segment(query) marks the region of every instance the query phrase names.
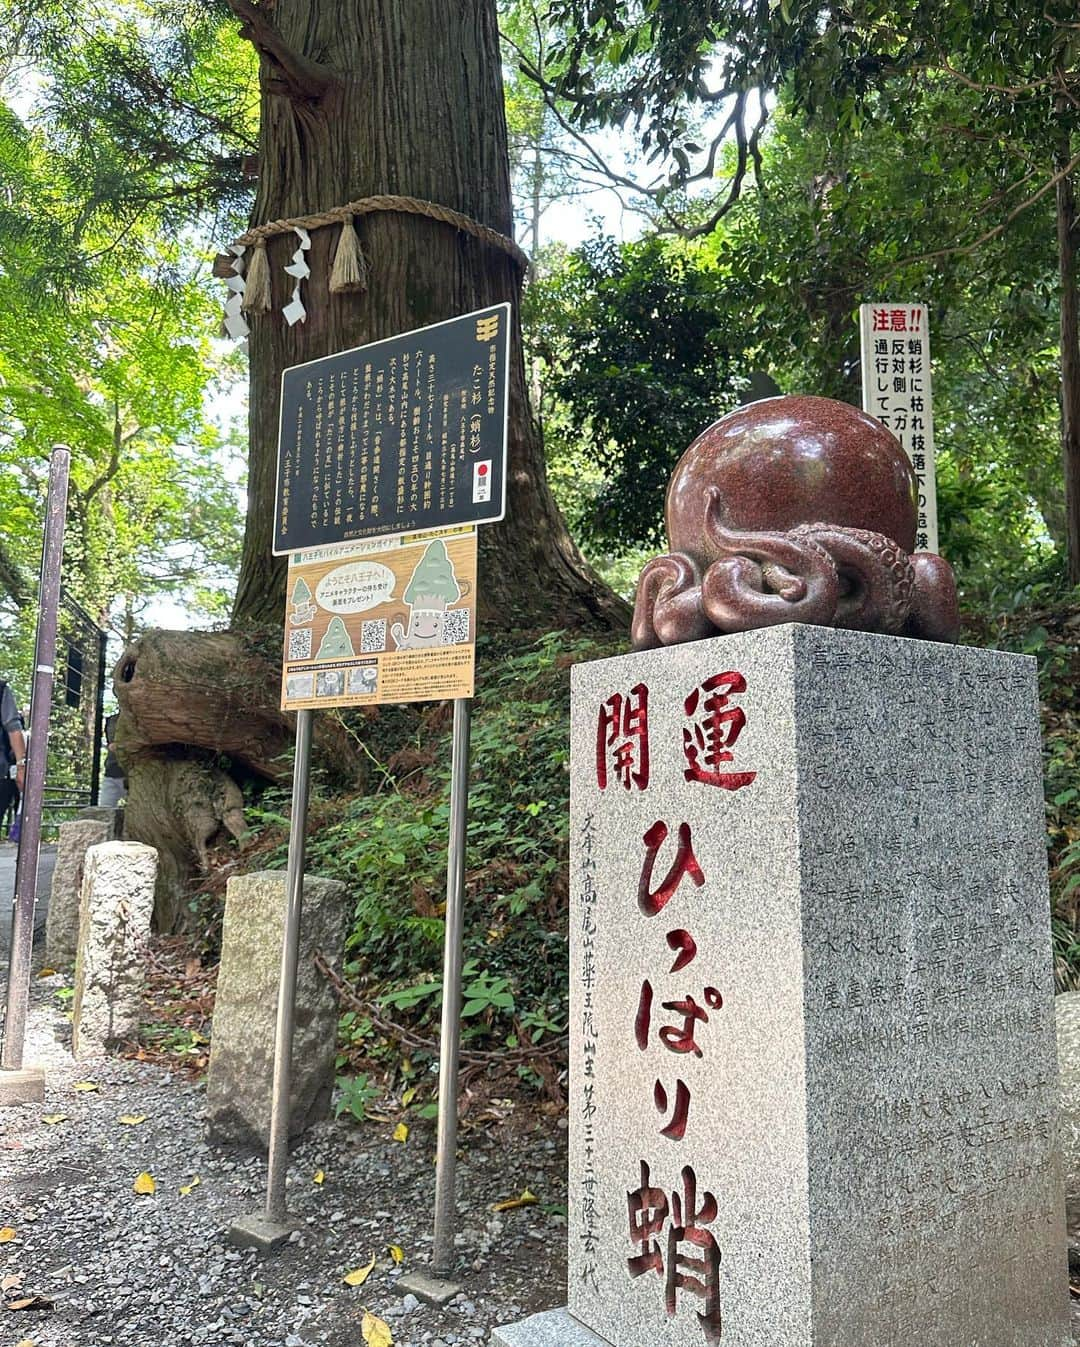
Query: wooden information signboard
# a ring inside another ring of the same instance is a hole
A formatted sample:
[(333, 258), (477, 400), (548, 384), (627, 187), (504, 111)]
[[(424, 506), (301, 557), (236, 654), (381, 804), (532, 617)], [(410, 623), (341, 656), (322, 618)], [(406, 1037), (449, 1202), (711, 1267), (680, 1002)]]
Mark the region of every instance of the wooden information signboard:
[(503, 304), (284, 370), (283, 374), (277, 476), (274, 552), (279, 555), (341, 542), (497, 521), (505, 514), (510, 305)]

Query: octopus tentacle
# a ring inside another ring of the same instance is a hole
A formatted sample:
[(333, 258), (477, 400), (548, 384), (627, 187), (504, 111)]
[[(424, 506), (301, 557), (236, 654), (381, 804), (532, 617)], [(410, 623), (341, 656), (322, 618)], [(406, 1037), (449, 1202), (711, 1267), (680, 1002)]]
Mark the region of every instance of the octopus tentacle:
[(918, 638), (949, 643), (954, 643), (959, 639), (960, 625), (955, 577), (950, 565), (935, 553), (919, 552), (911, 556), (914, 578), (914, 592), (906, 633)]
[(638, 581), (631, 630), (631, 645), (636, 650), (644, 650), (696, 640), (715, 634), (715, 630), (702, 609), (700, 570), (692, 558), (681, 552), (654, 557), (643, 569)]
[(721, 632), (732, 632), (789, 622), (802, 622), (823, 625), (831, 625), (840, 595), (840, 582), (830, 554), (812, 538), (797, 537), (794, 532), (739, 532), (727, 529), (720, 520), (721, 496), (714, 486), (706, 508), (705, 532), (715, 559), (705, 572), (701, 587), (704, 612)]
[(797, 525), (791, 536), (815, 541), (827, 550), (835, 563), (840, 578), (841, 592), (833, 622), (836, 627), (860, 630), (872, 630), (893, 634), (902, 631), (910, 614), (915, 586), (915, 576), (910, 559), (897, 543), (881, 534), (866, 530), (822, 523)]

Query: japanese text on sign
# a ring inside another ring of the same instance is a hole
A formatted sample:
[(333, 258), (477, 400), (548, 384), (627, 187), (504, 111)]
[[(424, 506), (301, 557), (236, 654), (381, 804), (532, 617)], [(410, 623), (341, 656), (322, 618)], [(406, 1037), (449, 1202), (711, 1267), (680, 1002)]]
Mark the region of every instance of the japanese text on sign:
[(917, 525), (915, 551), (938, 551), (934, 433), (931, 398), (929, 333), (926, 306), (918, 304), (865, 304), (860, 307), (860, 327), (862, 362), (863, 409), (883, 423), (898, 438), (914, 469), (918, 486)]
[[(693, 1127), (693, 1092), (680, 1063), (705, 1058), (716, 1051), (716, 1035), (722, 1031), (724, 999), (714, 952), (702, 951), (684, 911), (686, 896), (708, 885), (688, 821), (653, 820), (641, 835), (636, 892), (624, 894), (656, 932), (661, 958), (651, 963), (625, 1013), (626, 1031), (650, 1065), (646, 1075), (659, 1145), (681, 1145)], [(659, 1156), (640, 1156), (632, 1185), (627, 1187), (627, 1275), (632, 1279), (654, 1276), (662, 1287), (665, 1313), (674, 1317), (681, 1302), (689, 1298), (706, 1344), (712, 1347), (721, 1339), (720, 1247), (712, 1228), (719, 1211), (715, 1194), (701, 1186), (693, 1164), (681, 1163), (675, 1187), (659, 1187), (653, 1177)], [(741, 766), (739, 738), (747, 728), (746, 679), (737, 669), (712, 674), (694, 688), (680, 690), (682, 776), (689, 785), (737, 792), (753, 784), (758, 774)], [(586, 814), (579, 841), (582, 859), (581, 926), (582, 1041), (584, 1049), (581, 1109), (584, 1134), (580, 1239), (583, 1247), (582, 1281), (596, 1287), (596, 1202), (594, 1081), (597, 1043), (592, 1000), (595, 978), (595, 865), (592, 859), (596, 820), (592, 812)], [(595, 781), (600, 792), (648, 793), (657, 759), (650, 744), (650, 688), (641, 681), (628, 689), (613, 689), (596, 706)]]

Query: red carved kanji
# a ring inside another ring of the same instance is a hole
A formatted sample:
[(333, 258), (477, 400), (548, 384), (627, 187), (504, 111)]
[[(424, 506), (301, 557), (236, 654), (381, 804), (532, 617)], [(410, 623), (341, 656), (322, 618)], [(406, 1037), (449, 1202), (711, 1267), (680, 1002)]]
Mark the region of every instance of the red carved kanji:
[(741, 707), (731, 705), (731, 695), (745, 692), (747, 684), (743, 674), (733, 670), (711, 676), (689, 694), (684, 701), (684, 713), (691, 718), (698, 712), (699, 704), (704, 715), (702, 719), (683, 729), (683, 752), (689, 766), (683, 772), (687, 781), (710, 785), (729, 790), (736, 790), (748, 785), (756, 778), (756, 772), (738, 772), (721, 769), (734, 759), (733, 747), (746, 724), (746, 716)]
[[(671, 1223), (668, 1234), (665, 1300), (668, 1315), (675, 1315), (679, 1290), (686, 1291), (704, 1300), (704, 1310), (697, 1315), (707, 1343), (712, 1347), (720, 1342), (722, 1326), (719, 1283), (720, 1251), (712, 1232), (704, 1228), (717, 1218), (718, 1208), (715, 1196), (707, 1190), (703, 1195), (701, 1207), (697, 1207), (697, 1182), (694, 1170), (687, 1166), (682, 1169), (683, 1196), (673, 1192), (671, 1202)], [(680, 1245), (689, 1245), (700, 1254), (680, 1252)]]
[[(689, 1088), (680, 1078), (677, 1082), (674, 1107), (671, 1119), (660, 1133), (672, 1140), (681, 1141), (685, 1135), (691, 1098)], [(668, 1109), (668, 1094), (662, 1083), (658, 1080), (654, 1083), (654, 1103), (657, 1110), (662, 1113)]]
[(636, 1277), (653, 1270), (662, 1276), (664, 1269), (663, 1256), (658, 1242), (652, 1238), (662, 1231), (668, 1215), (668, 1203), (665, 1193), (660, 1189), (651, 1186), (648, 1162), (641, 1161), (641, 1185), (639, 1190), (628, 1192), (629, 1225), (631, 1243), (641, 1248), (639, 1253), (626, 1259), (630, 1277)]
[(669, 829), (663, 821), (657, 821), (643, 836), (647, 851), (639, 880), (638, 901), (639, 909), (647, 916), (653, 916), (660, 912), (675, 894), (684, 876), (688, 875), (695, 886), (699, 887), (705, 883), (705, 876), (693, 852), (691, 830), (687, 823), (679, 824), (676, 856), (664, 879), (655, 891), (650, 888), (654, 868), (659, 850), (668, 837)]
[(598, 787), (606, 790), (610, 768), (627, 791), (633, 786), (643, 791), (649, 784), (648, 687), (639, 682), (626, 697), (617, 692), (603, 702), (598, 713), (596, 741), (596, 766)]

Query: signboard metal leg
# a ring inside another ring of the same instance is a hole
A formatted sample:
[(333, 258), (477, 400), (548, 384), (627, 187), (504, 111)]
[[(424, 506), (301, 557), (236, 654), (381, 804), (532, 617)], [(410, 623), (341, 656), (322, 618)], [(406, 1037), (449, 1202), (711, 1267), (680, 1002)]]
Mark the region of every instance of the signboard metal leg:
[[(44, 786), (48, 746), (70, 459), (70, 449), (57, 445), (52, 452), (39, 596), (39, 610), (35, 648), (35, 661), (19, 846), (17, 856), (3, 1045), (0, 1065), (6, 1072), (21, 1073), (29, 1002), (29, 985)], [(0, 1103), (43, 1097), (43, 1082), (38, 1093), (36, 1082), (20, 1082), (12, 1076), (6, 1084), (0, 1071)]]
[(233, 1222), (229, 1235), (234, 1243), (269, 1249), (285, 1241), (292, 1229), (286, 1204), (292, 1053), (305, 857), (311, 747), (314, 711), (302, 710), (297, 713), (292, 800), (286, 886), (281, 972), (279, 981), (268, 1154), (268, 1174), (265, 1212)]
[(450, 823), (440, 1059), (433, 1271), (441, 1278), (452, 1274), (454, 1258), (455, 1192), (459, 1050), (464, 914), (463, 910), (468, 797), (471, 700), (462, 698), (454, 701)]

